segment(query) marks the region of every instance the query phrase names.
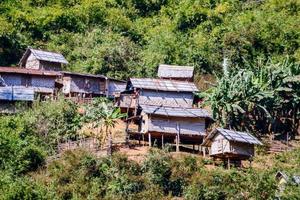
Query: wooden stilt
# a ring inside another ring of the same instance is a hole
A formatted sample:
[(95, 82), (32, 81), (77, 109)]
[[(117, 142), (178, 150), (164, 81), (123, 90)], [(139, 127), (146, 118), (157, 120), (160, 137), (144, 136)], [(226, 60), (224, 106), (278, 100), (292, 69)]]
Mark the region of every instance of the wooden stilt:
[(202, 148), (203, 156), (204, 157), (206, 157), (206, 147), (204, 147)]
[(227, 162), (228, 168), (229, 170), (230, 168), (230, 158), (228, 156), (228, 162), (227, 160), (228, 164)]
[(151, 141), (151, 133), (148, 133), (149, 146), (150, 148), (152, 146)]
[(181, 124), (177, 123), (177, 128), (178, 130), (176, 138), (176, 152), (179, 152), (180, 150), (179, 146), (180, 140), (180, 125)]
[(162, 134), (162, 150), (164, 147), (164, 134)]
[(144, 133), (142, 134), (143, 146), (145, 146), (145, 142)]
[(176, 137), (176, 152), (179, 152), (180, 151), (179, 146), (179, 133)]

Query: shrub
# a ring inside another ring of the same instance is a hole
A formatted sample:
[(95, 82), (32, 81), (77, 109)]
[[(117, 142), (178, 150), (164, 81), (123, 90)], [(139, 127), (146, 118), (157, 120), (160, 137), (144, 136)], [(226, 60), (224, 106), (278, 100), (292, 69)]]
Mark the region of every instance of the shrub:
[(162, 152), (157, 150), (151, 150), (147, 156), (147, 158), (144, 162), (142, 167), (145, 173), (146, 171), (147, 175), (147, 176), (152, 183), (158, 185), (166, 192), (168, 191), (169, 181), (172, 171), (171, 173), (170, 157)]
[(37, 170), (39, 167), (44, 165), (45, 163), (45, 154), (42, 150), (37, 147), (33, 146), (28, 146), (24, 148), (23, 148), (18, 152), (16, 160), (18, 162), (14, 164), (17, 166), (15, 168), (16, 172), (22, 173), (26, 173), (28, 172)]

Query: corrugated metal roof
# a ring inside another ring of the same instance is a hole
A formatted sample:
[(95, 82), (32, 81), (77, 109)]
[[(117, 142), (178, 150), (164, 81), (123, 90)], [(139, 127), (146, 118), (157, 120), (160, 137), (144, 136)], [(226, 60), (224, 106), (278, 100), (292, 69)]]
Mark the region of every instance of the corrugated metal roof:
[(142, 111), (148, 114), (157, 115), (167, 116), (180, 117), (200, 118), (212, 118), (208, 111), (203, 109), (197, 108), (190, 108), (172, 107), (158, 106), (144, 105), (140, 105), (142, 109)]
[(192, 78), (193, 76), (194, 71), (194, 67), (192, 66), (178, 66), (172, 65), (160, 64), (158, 70), (158, 77), (163, 78)]
[(68, 64), (68, 62), (62, 54), (53, 52), (46, 51), (34, 49), (31, 48), (29, 49), (34, 56), (39, 60), (47, 61), (51, 62), (55, 62), (64, 64)]
[(58, 76), (62, 74), (59, 72), (54, 71), (38, 70), (24, 68), (12, 67), (4, 67), (0, 66), (0, 73), (14, 73), (25, 74), (36, 75), (53, 76)]
[(147, 89), (154, 90), (169, 91), (188, 92), (197, 92), (198, 90), (194, 83), (190, 82), (182, 81), (178, 81), (161, 79), (141, 78), (130, 78), (130, 82), (131, 82), (133, 87), (136, 88)]
[(223, 137), (230, 141), (245, 143), (252, 144), (262, 145), (262, 144), (257, 138), (250, 134), (251, 133), (237, 131), (220, 128), (217, 128), (209, 134), (203, 143), (204, 145), (210, 142), (207, 142), (211, 140), (215, 137), (215, 135), (218, 133), (222, 135), (223, 135)]
[(65, 75), (70, 75), (79, 76), (86, 77), (101, 78), (106, 79), (107, 77), (103, 75), (97, 75), (91, 74), (81, 73), (73, 72), (65, 71), (60, 72), (63, 73)]

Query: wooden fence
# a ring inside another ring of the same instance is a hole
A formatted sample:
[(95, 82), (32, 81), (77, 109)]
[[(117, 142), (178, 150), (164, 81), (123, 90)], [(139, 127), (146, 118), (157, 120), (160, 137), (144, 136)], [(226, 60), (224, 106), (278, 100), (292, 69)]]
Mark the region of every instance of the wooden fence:
[(61, 153), (67, 150), (73, 150), (78, 148), (82, 148), (87, 150), (90, 151), (94, 152), (99, 151), (101, 147), (98, 141), (94, 138), (83, 138), (75, 141), (73, 141), (69, 139), (64, 142), (59, 143), (57, 147), (58, 147), (58, 153)]

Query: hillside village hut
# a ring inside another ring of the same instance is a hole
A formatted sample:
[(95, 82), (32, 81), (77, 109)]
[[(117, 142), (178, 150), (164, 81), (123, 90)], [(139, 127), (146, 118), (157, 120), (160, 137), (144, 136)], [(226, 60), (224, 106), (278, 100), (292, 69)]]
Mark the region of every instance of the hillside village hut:
[(63, 73), (62, 71), (63, 76), (62, 81), (62, 90), (64, 95), (76, 101), (82, 101), (89, 100), (94, 97), (106, 96), (108, 91), (107, 90), (107, 79), (106, 77), (102, 75), (82, 74), (83, 73), (68, 72), (64, 71)]
[(263, 145), (257, 138), (253, 136), (249, 133), (231, 130), (220, 128), (216, 128), (206, 137), (202, 145), (210, 148), (210, 156), (214, 158), (219, 158), (227, 162), (230, 167), (230, 161), (239, 161), (249, 159), (254, 156), (254, 145)]
[(62, 66), (68, 64), (68, 62), (64, 57), (62, 54), (58, 53), (41, 50), (34, 49), (30, 48), (27, 48), (27, 49), (19, 62), (19, 66), (24, 68), (31, 69), (42, 70), (61, 71), (62, 70)]
[(204, 136), (206, 135), (206, 130), (208, 126), (212, 119), (210, 114), (206, 110), (198, 108), (167, 107), (164, 106), (140, 105), (141, 115), (139, 127), (138, 137), (144, 136), (148, 137), (150, 147), (152, 142), (152, 141), (156, 139), (162, 143), (162, 146), (165, 142), (172, 143), (176, 143), (179, 150), (179, 143), (190, 144), (195, 144), (200, 145)]
[(158, 70), (158, 77), (164, 79), (178, 80), (185, 81), (193, 82), (194, 76), (194, 67), (192, 66), (178, 66), (172, 65), (160, 64)]
[(130, 78), (127, 83), (126, 91), (121, 94), (120, 101), (118, 102), (118, 106), (126, 109), (128, 105), (137, 111), (138, 105), (150, 105), (176, 107), (189, 108), (193, 107), (194, 93), (198, 91), (198, 90), (194, 83), (190, 82), (171, 80), (160, 79), (144, 78)]
[(39, 70), (27, 69), (23, 68), (11, 67), (0, 67), (0, 76), (2, 81), (2, 85), (10, 87), (19, 88), (29, 88), (33, 89), (34, 92), (36, 97), (38, 97), (42, 99), (55, 96), (57, 91), (55, 87), (56, 83), (56, 81), (61, 75), (61, 73), (53, 71)]

